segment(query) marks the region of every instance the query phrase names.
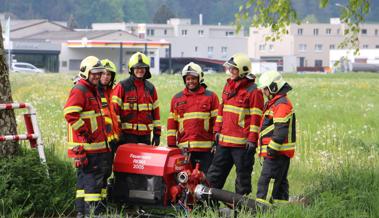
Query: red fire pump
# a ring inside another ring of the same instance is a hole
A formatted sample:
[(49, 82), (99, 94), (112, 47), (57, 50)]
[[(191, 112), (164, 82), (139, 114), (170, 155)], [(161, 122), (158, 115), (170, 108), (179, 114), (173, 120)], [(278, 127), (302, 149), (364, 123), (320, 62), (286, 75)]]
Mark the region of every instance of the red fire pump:
[(118, 147), (115, 157), (113, 167), (114, 177), (108, 185), (108, 194), (109, 200), (115, 203), (128, 205), (162, 207), (172, 206), (176, 207), (179, 206), (189, 212), (198, 202), (211, 200), (224, 202), (228, 205), (247, 207), (255, 211), (256, 207), (256, 202), (238, 194), (218, 189), (208, 187), (204, 173), (199, 170), (199, 163), (193, 170), (189, 158), (189, 153), (178, 148), (157, 147), (141, 144), (125, 144)]

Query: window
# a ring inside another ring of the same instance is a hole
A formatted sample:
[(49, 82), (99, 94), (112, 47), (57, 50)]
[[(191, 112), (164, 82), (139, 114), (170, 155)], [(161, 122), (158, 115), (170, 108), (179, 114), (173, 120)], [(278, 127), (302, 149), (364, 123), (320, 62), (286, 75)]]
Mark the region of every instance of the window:
[(167, 35), (167, 29), (164, 29), (164, 35)]
[(260, 44), (259, 46), (259, 50), (262, 51), (264, 51), (266, 48), (266, 44)]
[(379, 47), (379, 45), (376, 45), (377, 50)]
[(198, 50), (198, 46), (195, 46), (195, 52), (199, 51)]
[(227, 57), (227, 47), (221, 47), (221, 49), (222, 57), (225, 58)]
[(184, 29), (182, 31), (181, 29), (181, 33), (183, 36), (187, 35), (187, 31), (188, 30)]
[(363, 47), (363, 49), (368, 49), (369, 47), (369, 45), (368, 44), (364, 44)]
[(305, 44), (299, 44), (298, 48), (300, 52), (301, 51), (306, 51), (307, 47), (307, 45)]
[(315, 67), (322, 67), (323, 65), (323, 61), (321, 60), (315, 60)]
[(62, 67), (67, 67), (67, 61), (62, 61)]
[(378, 36), (379, 34), (378, 29), (375, 29), (375, 36)]
[(331, 35), (331, 28), (327, 28), (326, 30), (326, 34), (329, 35)]
[(234, 32), (232, 31), (229, 31), (225, 32), (225, 35), (228, 36), (233, 36), (234, 34)]
[(318, 35), (319, 34), (319, 30), (320, 29), (316, 28), (314, 29), (313, 30), (313, 35)]
[(322, 51), (322, 46), (323, 48), (322, 44), (315, 44), (315, 51)]
[(147, 35), (150, 36), (154, 36), (154, 31), (155, 33), (154, 29), (147, 29)]
[(335, 45), (334, 44), (330, 44), (329, 49), (335, 49)]
[(301, 28), (300, 27), (297, 31), (297, 35), (303, 35), (303, 29)]
[(208, 49), (208, 56), (210, 59), (213, 55), (214, 46), (213, 48), (213, 46), (209, 46)]
[(204, 34), (204, 30), (198, 30), (198, 35), (203, 36)]
[(367, 29), (361, 29), (361, 34), (363, 35), (367, 35)]
[(165, 57), (169, 57), (170, 56), (170, 52), (169, 48), (166, 48), (165, 51)]

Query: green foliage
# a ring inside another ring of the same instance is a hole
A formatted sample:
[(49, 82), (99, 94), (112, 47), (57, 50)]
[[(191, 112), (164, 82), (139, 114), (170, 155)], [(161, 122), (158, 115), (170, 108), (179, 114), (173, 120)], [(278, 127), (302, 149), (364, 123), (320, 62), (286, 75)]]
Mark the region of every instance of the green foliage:
[[(288, 26), (292, 23), (300, 24), (301, 23), (296, 10), (291, 0), (247, 0), (239, 7), (239, 11), (235, 16), (236, 18), (237, 30), (240, 30), (241, 26), (241, 21), (251, 19), (252, 26), (257, 27), (264, 27), (268, 28), (272, 31), (272, 35), (267, 37), (266, 40), (270, 40), (274, 41), (280, 39), (281, 35), (286, 35)], [(371, 1), (369, 0), (349, 0), (346, 6), (338, 3), (334, 5), (341, 8), (340, 15), (341, 21), (347, 25), (344, 33), (345, 37), (344, 41), (340, 43), (339, 48), (351, 48), (355, 49), (355, 54), (359, 53), (359, 41), (358, 37), (360, 32), (360, 24), (365, 23), (365, 18), (369, 12)], [(319, 7), (323, 9), (327, 7), (331, 1), (329, 0), (319, 0)]]
[(165, 24), (168, 19), (175, 17), (174, 13), (170, 10), (171, 9), (164, 4), (157, 9), (157, 10), (153, 18), (153, 23), (160, 23)]
[(18, 156), (0, 159), (0, 217), (22, 217), (31, 216), (44, 217), (48, 216), (69, 214), (73, 210), (73, 205), (75, 182), (75, 175), (72, 166), (68, 163), (61, 160), (50, 152), (47, 153), (47, 162), (49, 173), (49, 178), (47, 177), (45, 165), (41, 164), (36, 150), (23, 149)]

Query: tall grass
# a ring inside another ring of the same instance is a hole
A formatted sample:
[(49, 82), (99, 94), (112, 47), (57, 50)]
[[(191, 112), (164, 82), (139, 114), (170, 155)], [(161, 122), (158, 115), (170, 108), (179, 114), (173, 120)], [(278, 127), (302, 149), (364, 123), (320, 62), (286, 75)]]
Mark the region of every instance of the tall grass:
[[(306, 196), (310, 203), (306, 206), (298, 205), (291, 205), (277, 208), (271, 212), (259, 216), (266, 217), (379, 217), (379, 175), (379, 134), (377, 130), (379, 126), (379, 75), (363, 73), (349, 74), (315, 75), (284, 75), (285, 79), (294, 87), (289, 96), (293, 103), (297, 118), (297, 145), (296, 156), (291, 161), (289, 176), (291, 195)], [(66, 157), (66, 128), (62, 110), (72, 84), (70, 78), (74, 75), (68, 74), (11, 74), (11, 81), (14, 101), (28, 102), (37, 108), (37, 115), (45, 143), (56, 155), (64, 160), (69, 161)], [(165, 130), (169, 106), (172, 96), (184, 87), (182, 78), (177, 75), (154, 76), (151, 80), (157, 88), (160, 102), (161, 119), (163, 126), (162, 144), (165, 145)], [(226, 78), (225, 74), (205, 75), (205, 80), (211, 90), (216, 92), (220, 96)], [(258, 157), (254, 168), (252, 197), (254, 197), (261, 166)], [(224, 187), (233, 192), (235, 175), (233, 171)], [(19, 114), (17, 120), (22, 121)], [(24, 129), (20, 126), (20, 132)], [(210, 212), (208, 216), (213, 217)]]

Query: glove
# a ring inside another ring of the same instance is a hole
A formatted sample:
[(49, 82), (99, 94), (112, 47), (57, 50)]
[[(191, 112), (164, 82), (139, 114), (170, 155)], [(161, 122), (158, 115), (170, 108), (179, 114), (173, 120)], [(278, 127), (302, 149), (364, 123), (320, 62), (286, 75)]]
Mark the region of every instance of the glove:
[(272, 147), (267, 147), (267, 155), (270, 157), (274, 157), (278, 156), (278, 151), (274, 149), (270, 148)]
[(215, 141), (214, 141), (217, 146), (219, 143), (220, 133), (216, 132), (215, 135)]
[(94, 142), (94, 138), (93, 135), (86, 131), (82, 132), (79, 134), (79, 135), (83, 137), (85, 138), (83, 139), (85, 139), (87, 143), (91, 143)]
[(86, 154), (86, 153), (83, 146), (81, 145), (77, 146), (76, 146), (71, 149), (71, 152), (74, 158), (74, 164), (76, 168), (83, 168), (87, 166), (88, 164), (88, 160)]
[(245, 147), (247, 151), (247, 153), (252, 153), (254, 155), (256, 151), (256, 143), (252, 142), (247, 141), (249, 142), (246, 143), (246, 147)]
[(217, 149), (217, 146), (218, 144), (214, 142), (211, 149), (211, 154), (215, 154)]
[(152, 145), (157, 146), (159, 146), (160, 142), (160, 135), (154, 134), (153, 133), (152, 144)]

